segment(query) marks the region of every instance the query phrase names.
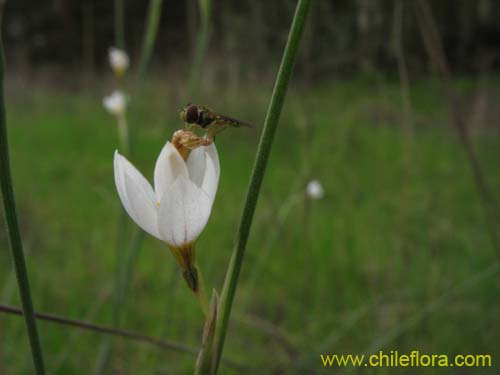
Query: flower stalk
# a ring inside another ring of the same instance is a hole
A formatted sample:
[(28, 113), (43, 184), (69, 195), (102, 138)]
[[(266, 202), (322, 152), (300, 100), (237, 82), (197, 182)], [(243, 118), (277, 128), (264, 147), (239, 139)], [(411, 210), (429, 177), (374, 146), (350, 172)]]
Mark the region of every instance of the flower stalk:
[(212, 297), (209, 310), (207, 305), (206, 323), (205, 321), (202, 339), (202, 347), (199, 353), (196, 364), (194, 374), (197, 375), (213, 374), (215, 370), (215, 359), (213, 353), (214, 338), (217, 318), (218, 310), (218, 296), (215, 290), (212, 293)]
[(118, 114), (117, 119), (118, 132), (119, 136), (120, 144), (124, 151), (126, 155), (130, 155), (130, 146), (129, 133), (127, 120), (126, 115), (127, 114), (123, 113), (119, 115)]
[(129, 154), (130, 146), (128, 125), (126, 116), (127, 98), (123, 92), (119, 90), (115, 90), (113, 93), (103, 99), (103, 105), (108, 112), (115, 117), (117, 124), (118, 134), (121, 150), (122, 148), (127, 156)]
[(2, 192), (5, 214), (16, 275), (26, 324), (28, 332), (34, 366), (37, 374), (40, 375), (44, 374), (44, 364), (34, 312), (27, 269), (23, 249), (22, 241), (18, 223), (10, 167), (7, 133), (6, 114), (4, 99), (4, 61), (3, 44), (0, 39), (0, 178), (0, 183)]
[[(124, 303), (132, 266), (139, 251), (143, 236), (142, 231), (139, 231), (134, 237), (131, 245), (126, 247), (127, 227), (127, 213), (121, 208), (118, 221), (115, 269), (112, 314), (112, 323), (114, 327), (119, 327), (121, 318), (121, 310)], [(119, 146), (128, 157), (130, 153), (131, 145), (129, 134), (126, 110), (127, 109), (128, 99), (124, 92), (119, 89), (115, 89), (111, 95), (107, 96), (103, 99), (104, 108), (115, 118), (119, 142)], [(116, 79), (119, 88), (123, 86), (123, 82), (130, 63), (130, 59), (127, 53), (117, 41), (117, 47), (111, 47), (108, 51), (108, 61)], [(101, 373), (105, 372), (108, 365), (111, 354), (111, 342), (105, 341), (101, 348), (96, 367), (96, 373)], [(118, 4), (121, 0), (115, 1), (115, 13), (116, 27), (123, 14), (119, 14)], [(124, 265), (122, 266), (122, 256), (124, 247), (128, 248), (125, 258)], [(118, 30), (115, 30), (116, 38), (119, 39)], [(123, 1), (120, 6), (123, 12)]]
[(218, 318), (215, 336), (215, 353), (216, 357), (215, 372), (216, 372), (222, 355), (227, 329), (246, 246), (258, 198), (278, 123), (296, 58), (298, 49), (305, 25), (309, 9), (311, 4), (311, 0), (299, 0), (297, 6), (285, 49), (271, 98), (257, 152), (242, 215), (236, 237), (235, 245), (226, 276), (223, 289), (221, 294), (220, 313)]

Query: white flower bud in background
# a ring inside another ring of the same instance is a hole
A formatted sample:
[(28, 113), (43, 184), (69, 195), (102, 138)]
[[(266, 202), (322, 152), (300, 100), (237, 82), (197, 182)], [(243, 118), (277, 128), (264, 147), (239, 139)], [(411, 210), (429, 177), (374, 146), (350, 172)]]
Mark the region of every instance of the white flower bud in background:
[(115, 90), (112, 94), (103, 98), (103, 105), (107, 111), (113, 115), (118, 116), (123, 115), (125, 111), (127, 102), (125, 95), (121, 91)]
[(119, 78), (121, 78), (129, 67), (129, 57), (127, 53), (123, 50), (113, 47), (109, 48), (109, 63), (115, 74)]
[(307, 185), (306, 191), (307, 195), (310, 199), (318, 200), (323, 198), (325, 193), (322, 184), (317, 180), (311, 180)]

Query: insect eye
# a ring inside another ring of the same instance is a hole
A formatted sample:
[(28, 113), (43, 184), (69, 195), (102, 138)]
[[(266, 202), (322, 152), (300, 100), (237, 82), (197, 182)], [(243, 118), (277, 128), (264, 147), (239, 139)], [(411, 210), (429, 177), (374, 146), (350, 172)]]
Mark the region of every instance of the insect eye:
[(194, 105), (190, 105), (186, 110), (186, 122), (189, 123), (196, 123), (196, 122), (198, 119), (198, 108)]

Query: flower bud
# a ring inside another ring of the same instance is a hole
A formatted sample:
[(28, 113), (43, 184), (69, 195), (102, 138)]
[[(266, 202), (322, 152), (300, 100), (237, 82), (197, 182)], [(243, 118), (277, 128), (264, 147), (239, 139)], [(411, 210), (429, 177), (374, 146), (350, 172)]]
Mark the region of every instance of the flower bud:
[(108, 56), (110, 65), (115, 74), (119, 78), (121, 78), (129, 67), (129, 57), (127, 53), (123, 50), (113, 47), (109, 48), (109, 54)]
[(103, 98), (103, 105), (107, 111), (113, 115), (117, 116), (121, 115), (125, 112), (126, 106), (127, 101), (125, 95), (120, 91), (116, 90), (110, 95)]
[(325, 193), (322, 184), (317, 180), (311, 180), (307, 185), (306, 191), (307, 195), (310, 199), (317, 200), (321, 199), (323, 198)]

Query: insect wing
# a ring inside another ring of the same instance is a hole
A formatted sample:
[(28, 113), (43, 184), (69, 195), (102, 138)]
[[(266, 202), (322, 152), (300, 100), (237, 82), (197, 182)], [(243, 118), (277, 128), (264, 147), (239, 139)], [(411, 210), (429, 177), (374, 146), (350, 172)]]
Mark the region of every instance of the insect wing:
[(235, 127), (239, 127), (241, 126), (248, 127), (252, 127), (252, 125), (248, 123), (235, 119), (231, 117), (219, 114), (216, 114), (216, 118), (217, 122)]

